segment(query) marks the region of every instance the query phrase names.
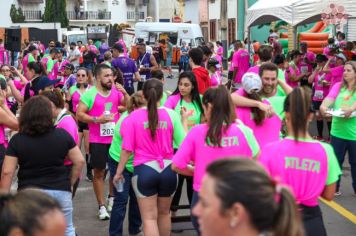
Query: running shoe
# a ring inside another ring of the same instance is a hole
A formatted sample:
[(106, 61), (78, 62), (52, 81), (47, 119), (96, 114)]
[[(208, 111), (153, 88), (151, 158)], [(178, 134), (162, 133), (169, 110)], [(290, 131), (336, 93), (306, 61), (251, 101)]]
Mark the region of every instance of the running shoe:
[(340, 196), (342, 194), (341, 191), (337, 191), (337, 193), (336, 191), (334, 195), (336, 196)]
[(319, 136), (313, 136), (313, 139), (320, 141), (323, 141), (323, 137)]
[(114, 201), (114, 197), (110, 196), (107, 198), (107, 211), (110, 212), (111, 212), (113, 207)]
[(98, 216), (100, 220), (106, 220), (110, 219), (110, 215), (109, 215), (105, 206), (100, 206), (98, 213)]
[(88, 171), (90, 172), (87, 172), (86, 179), (86, 181), (91, 182), (93, 182), (93, 176), (92, 171)]

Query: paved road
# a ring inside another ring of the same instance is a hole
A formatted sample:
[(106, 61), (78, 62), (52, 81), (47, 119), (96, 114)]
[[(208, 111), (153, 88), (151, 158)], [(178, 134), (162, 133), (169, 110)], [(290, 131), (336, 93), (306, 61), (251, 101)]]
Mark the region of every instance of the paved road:
[[(108, 235), (108, 229), (109, 221), (99, 221), (96, 216), (97, 210), (97, 206), (91, 184), (85, 181), (82, 181), (75, 199), (74, 200), (74, 221), (76, 226), (77, 232), (79, 236), (84, 235), (97, 236)], [(333, 236), (354, 236), (356, 233), (356, 225), (339, 213), (333, 208), (321, 202), (320, 203), (324, 217), (325, 224), (327, 229), (328, 235)], [(333, 200), (338, 204), (336, 208), (342, 207), (351, 212), (351, 216), (355, 217), (356, 211), (356, 196), (352, 196), (351, 180), (350, 169), (348, 165), (344, 169), (344, 176), (341, 189), (342, 195)], [(173, 91), (176, 87), (177, 81), (176, 79), (166, 79), (165, 88), (167, 90)], [(185, 231), (181, 233), (171, 234), (177, 236), (191, 236), (195, 235), (194, 231)], [(187, 203), (186, 195), (183, 193), (182, 203)], [(311, 131), (315, 134), (315, 125), (313, 125)], [(125, 223), (125, 231), (127, 234), (127, 220)], [(182, 214), (189, 214), (189, 212), (185, 211), (179, 213)]]

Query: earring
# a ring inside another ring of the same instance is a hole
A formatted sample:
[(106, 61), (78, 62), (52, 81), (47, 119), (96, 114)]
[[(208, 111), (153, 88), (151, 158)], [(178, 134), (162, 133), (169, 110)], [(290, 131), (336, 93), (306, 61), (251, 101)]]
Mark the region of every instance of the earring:
[(236, 218), (238, 217), (234, 217), (230, 222), (230, 226), (231, 228), (235, 228), (237, 224), (238, 219)]

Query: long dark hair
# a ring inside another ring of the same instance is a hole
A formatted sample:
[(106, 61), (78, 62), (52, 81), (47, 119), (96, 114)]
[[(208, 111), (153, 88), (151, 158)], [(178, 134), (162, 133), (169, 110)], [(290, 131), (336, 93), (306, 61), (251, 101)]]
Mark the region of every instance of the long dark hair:
[(298, 140), (302, 134), (303, 136), (307, 131), (308, 117), (311, 112), (313, 112), (313, 109), (311, 105), (311, 90), (306, 87), (297, 87), (286, 97), (284, 104), (284, 112), (289, 112), (291, 119), (292, 129), (294, 136), (295, 141), (299, 141)]
[(158, 119), (157, 102), (162, 98), (163, 92), (163, 84), (161, 81), (152, 78), (144, 83), (143, 88), (143, 94), (147, 102), (148, 116), (149, 129), (150, 129), (152, 139), (154, 139), (156, 134), (156, 130), (158, 125)]
[(19, 124), (19, 132), (31, 136), (39, 136), (48, 133), (53, 127), (53, 122), (52, 118), (53, 116), (51, 106), (49, 99), (43, 96), (35, 96), (26, 101), (20, 113)]
[[(181, 80), (181, 79), (186, 78), (191, 82), (192, 86), (191, 94), (191, 99), (194, 106), (197, 106), (198, 109), (201, 113), (202, 115), (203, 111), (203, 110), (200, 96), (197, 83), (196, 78), (193, 72), (189, 71), (185, 71), (187, 72), (182, 72), (179, 76), (176, 90), (171, 94), (174, 95), (175, 95), (180, 93), (179, 88), (179, 84)], [(182, 100), (182, 95), (181, 98)]]
[(220, 199), (221, 205), (220, 213), (224, 215), (228, 209), (231, 209), (235, 203), (241, 203), (248, 212), (252, 226), (259, 232), (270, 232), (275, 236), (303, 236), (304, 234), (300, 215), (298, 212), (294, 197), (289, 190), (273, 181), (263, 168), (254, 161), (246, 158), (229, 158), (219, 160), (210, 164), (207, 168), (207, 175), (211, 177), (215, 180), (214, 189), (216, 196)]
[[(251, 107), (251, 111), (253, 115), (253, 119), (256, 125), (258, 126), (262, 125), (263, 122), (266, 116), (265, 117), (265, 112), (256, 107)], [(248, 97), (254, 100), (261, 101), (262, 101), (260, 94), (253, 90), (251, 94), (248, 94)]]
[(212, 106), (211, 115), (209, 123), (208, 122), (209, 127), (206, 136), (206, 143), (211, 145), (221, 147), (221, 140), (224, 132), (226, 132), (230, 126), (234, 121), (236, 117), (232, 102), (231, 97), (225, 86), (221, 85), (215, 88), (210, 88), (204, 93), (203, 98), (203, 103), (205, 107), (208, 107), (209, 102)]

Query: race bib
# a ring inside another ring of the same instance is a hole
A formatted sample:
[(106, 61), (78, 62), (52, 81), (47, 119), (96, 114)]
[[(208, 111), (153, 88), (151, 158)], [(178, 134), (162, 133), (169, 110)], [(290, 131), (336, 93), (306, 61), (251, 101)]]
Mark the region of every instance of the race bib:
[(115, 124), (114, 122), (107, 122), (109, 123), (101, 124), (100, 125), (100, 136), (106, 137), (109, 136), (113, 136), (114, 132)]
[(321, 90), (316, 90), (314, 96), (314, 98), (319, 99), (323, 99), (324, 98), (323, 93), (323, 91)]
[(145, 82), (146, 80), (146, 75), (140, 75), (141, 79), (141, 82)]

